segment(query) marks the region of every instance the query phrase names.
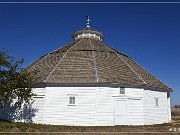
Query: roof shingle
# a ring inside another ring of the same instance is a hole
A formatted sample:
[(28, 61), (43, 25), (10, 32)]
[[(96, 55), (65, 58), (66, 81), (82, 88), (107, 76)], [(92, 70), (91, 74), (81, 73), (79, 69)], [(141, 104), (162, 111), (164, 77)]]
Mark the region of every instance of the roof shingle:
[(64, 83), (68, 84), (77, 83), (104, 83), (124, 85), (133, 86), (137, 86), (164, 90), (168, 91), (172, 91), (172, 89), (162, 82), (155, 77), (143, 68), (136, 62), (130, 57), (114, 49), (100, 41), (95, 39), (87, 38), (83, 38), (77, 40), (62, 48), (56, 50), (42, 57), (33, 63), (28, 67), (26, 69), (33, 74), (34, 83), (42, 83), (40, 82), (49, 83)]

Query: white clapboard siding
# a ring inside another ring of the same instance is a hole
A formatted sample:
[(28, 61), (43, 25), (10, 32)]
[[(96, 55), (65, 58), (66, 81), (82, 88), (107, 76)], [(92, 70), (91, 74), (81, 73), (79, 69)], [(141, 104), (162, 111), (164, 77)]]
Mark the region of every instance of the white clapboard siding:
[[(95, 114), (96, 94), (96, 87), (48, 87), (48, 92), (47, 90), (46, 94), (45, 109), (46, 107), (45, 114), (45, 123), (49, 124), (68, 125), (92, 125), (96, 122), (94, 122), (95, 118)], [(69, 101), (69, 94), (71, 94), (75, 95), (76, 99), (76, 105), (74, 106), (69, 106), (68, 99)]]
[[(147, 125), (154, 124), (158, 124), (165, 123), (169, 121), (169, 116), (168, 116), (169, 114), (168, 105), (167, 92), (163, 92), (147, 90), (144, 90), (143, 96), (144, 95), (143, 99), (144, 115), (144, 124)], [(159, 102), (158, 108), (155, 104), (155, 98), (158, 98), (158, 104)]]
[[(125, 94), (120, 94), (120, 88), (104, 87), (47, 87), (43, 89), (34, 89), (34, 92), (38, 95), (46, 95), (42, 98), (34, 98), (35, 100), (33, 107), (39, 108), (39, 110), (33, 119), (33, 122), (38, 123), (50, 124), (57, 125), (64, 125), (87, 126), (111, 126), (115, 125), (115, 119), (114, 112), (115, 108), (114, 103), (115, 99), (124, 99), (127, 103), (127, 125), (140, 125), (159, 124), (163, 123), (168, 122), (170, 118), (169, 114), (170, 108), (167, 106), (170, 102), (170, 98), (167, 99), (167, 92), (161, 92), (141, 89), (139, 88), (125, 88)], [(69, 105), (69, 95), (75, 96), (76, 100), (76, 105)], [(159, 99), (159, 105), (157, 108), (155, 105), (155, 101), (154, 97)]]
[(125, 93), (127, 97), (137, 97), (142, 98), (143, 94), (143, 89), (137, 88), (125, 88), (126, 92), (127, 93)]
[(36, 112), (35, 111), (35, 116), (33, 118), (33, 122), (36, 123), (44, 123), (44, 111), (45, 99), (45, 95), (46, 89), (44, 88), (36, 88), (32, 90), (34, 91), (33, 92), (37, 95), (33, 96), (33, 101), (34, 99), (32, 106), (33, 110), (34, 108)]
[(128, 113), (129, 125), (141, 125), (145, 124), (143, 122), (143, 113), (142, 102), (142, 98), (128, 98), (127, 102), (128, 101), (127, 105), (128, 105), (127, 109), (128, 107)]
[(169, 117), (168, 122), (172, 121), (171, 120), (171, 111), (170, 98), (170, 94), (169, 92), (168, 101), (168, 119)]
[(126, 88), (127, 103), (128, 117), (129, 125), (142, 125), (144, 124), (143, 119), (143, 108), (142, 104), (143, 106), (142, 100), (143, 96), (142, 98), (143, 94), (143, 89), (133, 88)]
[(100, 88), (97, 88), (96, 106), (96, 125), (103, 126), (110, 126), (114, 125), (114, 112), (113, 107), (114, 109), (113, 100), (113, 96), (117, 96), (117, 94), (119, 90), (119, 88), (102, 87), (98, 87)]
[[(123, 96), (131, 98), (142, 98), (142, 89), (126, 88), (126, 94), (124, 95), (120, 95), (120, 88), (100, 87), (47, 87), (46, 90), (45, 104), (44, 117), (44, 123), (48, 124), (63, 125), (72, 125), (95, 126), (113, 126), (114, 124), (114, 106), (113, 101), (115, 97)], [(129, 124), (130, 125), (142, 125), (142, 107), (139, 103), (141, 101), (136, 101), (136, 103), (132, 103), (130, 98), (129, 104), (130, 102), (131, 104), (129, 105), (130, 109), (129, 108), (128, 114), (132, 119)], [(74, 106), (69, 106), (68, 101), (69, 99), (68, 94), (75, 95), (76, 99), (76, 105)], [(134, 110), (137, 114), (138, 115), (134, 115)], [(137, 103), (139, 104), (137, 105), (135, 104)]]
[[(95, 124), (103, 126), (104, 125), (110, 125), (108, 126), (114, 125), (114, 103), (113, 105), (114, 98), (123, 96), (121, 97), (131, 98), (128, 100), (128, 114), (131, 120), (130, 120), (128, 125), (142, 125), (143, 123), (142, 117), (143, 119), (142, 112), (142, 95), (143, 91), (142, 89), (128, 88), (125, 89), (125, 95), (121, 95), (120, 92), (120, 88), (101, 87), (100, 86), (97, 90), (97, 94), (96, 111), (96, 119), (97, 123)], [(140, 102), (139, 100), (135, 102), (133, 100), (131, 103), (132, 98), (135, 99), (140, 98)], [(134, 112), (136, 112), (136, 115), (134, 115)], [(138, 106), (137, 104), (138, 102)]]

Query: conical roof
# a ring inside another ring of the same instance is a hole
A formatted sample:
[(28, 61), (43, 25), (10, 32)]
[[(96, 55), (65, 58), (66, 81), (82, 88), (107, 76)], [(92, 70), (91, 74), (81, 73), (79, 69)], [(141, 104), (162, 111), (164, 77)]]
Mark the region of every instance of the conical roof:
[(110, 85), (126, 87), (135, 87), (159, 90), (172, 91), (172, 89), (162, 82), (155, 77), (143, 68), (135, 61), (130, 57), (117, 50), (114, 49), (101, 41), (104, 36), (102, 33), (90, 28), (86, 28), (76, 32), (72, 36), (74, 39), (74, 41), (65, 46), (47, 54), (37, 60), (28, 67), (27, 66), (27, 70), (33, 74), (33, 78), (34, 84), (44, 84), (69, 85), (73, 84), (78, 85)]

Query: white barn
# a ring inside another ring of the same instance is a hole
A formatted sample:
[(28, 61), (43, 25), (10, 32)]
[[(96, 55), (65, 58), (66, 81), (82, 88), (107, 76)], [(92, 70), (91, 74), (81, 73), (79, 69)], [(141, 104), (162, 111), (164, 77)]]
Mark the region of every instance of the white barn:
[(34, 97), (35, 102), (32, 106), (38, 110), (32, 120), (34, 123), (38, 123), (60, 125), (91, 126), (103, 126), (126, 125), (146, 125), (166, 123), (170, 122), (171, 118), (170, 105), (170, 93), (172, 89), (147, 71), (129, 56), (124, 54), (121, 52), (112, 48), (106, 44), (102, 42), (104, 36), (102, 33), (90, 28), (88, 21), (86, 28), (72, 34), (74, 41), (64, 47), (58, 49), (42, 57), (30, 65), (27, 70), (33, 73), (34, 81), (34, 92), (38, 95)]

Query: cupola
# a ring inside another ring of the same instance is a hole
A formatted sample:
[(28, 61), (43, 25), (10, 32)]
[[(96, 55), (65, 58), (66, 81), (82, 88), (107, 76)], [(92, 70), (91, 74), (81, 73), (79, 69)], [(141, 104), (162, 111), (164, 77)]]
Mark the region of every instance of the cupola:
[(72, 34), (72, 38), (75, 40), (83, 38), (91, 38), (96, 39), (102, 41), (102, 40), (104, 37), (103, 33), (97, 31), (97, 30), (90, 28), (90, 21), (89, 16), (85, 16), (87, 17), (86, 28), (83, 29), (75, 32)]

